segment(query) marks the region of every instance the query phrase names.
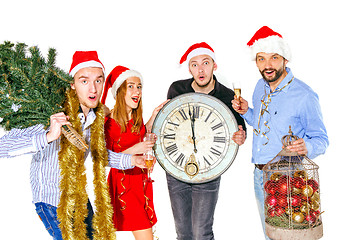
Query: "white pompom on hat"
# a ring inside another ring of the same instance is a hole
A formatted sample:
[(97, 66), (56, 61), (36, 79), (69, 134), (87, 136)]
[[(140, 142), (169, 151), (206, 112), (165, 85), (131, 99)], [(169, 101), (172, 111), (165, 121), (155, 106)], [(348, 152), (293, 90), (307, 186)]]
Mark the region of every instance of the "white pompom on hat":
[(103, 95), (101, 101), (104, 105), (107, 97), (108, 91), (111, 87), (112, 96), (113, 94), (114, 99), (116, 98), (116, 94), (118, 89), (122, 84), (125, 81), (130, 77), (138, 77), (140, 80), (142, 85), (143, 84), (143, 80), (142, 75), (138, 72), (134, 70), (132, 70), (126, 67), (118, 65), (110, 73), (106, 79), (104, 87)]
[(268, 53), (276, 53), (280, 55), (290, 62), (291, 58), (291, 52), (289, 47), (287, 43), (283, 38), (282, 35), (274, 31), (268, 27), (267, 26), (263, 26), (258, 30), (247, 44), (249, 47), (251, 51), (251, 56), (252, 60), (255, 60), (256, 58), (257, 53), (261, 52)]

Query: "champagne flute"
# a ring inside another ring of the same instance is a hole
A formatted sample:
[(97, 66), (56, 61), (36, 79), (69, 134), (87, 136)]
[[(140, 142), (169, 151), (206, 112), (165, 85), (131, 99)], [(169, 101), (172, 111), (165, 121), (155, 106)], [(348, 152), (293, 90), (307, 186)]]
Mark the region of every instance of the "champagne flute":
[[(235, 82), (232, 83), (234, 92), (237, 99), (240, 101), (241, 95), (241, 86), (239, 81)], [(241, 101), (239, 104), (239, 111), (241, 108)]]
[(241, 95), (241, 87), (240, 82), (234, 82), (232, 83), (233, 85), (233, 89), (235, 93), (236, 98), (240, 99)]
[[(153, 181), (150, 176), (150, 170), (154, 163), (154, 160), (155, 158), (153, 150), (152, 149), (144, 153), (145, 162), (147, 169), (147, 179), (143, 181), (148, 182), (153, 182)], [(146, 133), (144, 139), (144, 141), (155, 141), (155, 134), (153, 133)]]

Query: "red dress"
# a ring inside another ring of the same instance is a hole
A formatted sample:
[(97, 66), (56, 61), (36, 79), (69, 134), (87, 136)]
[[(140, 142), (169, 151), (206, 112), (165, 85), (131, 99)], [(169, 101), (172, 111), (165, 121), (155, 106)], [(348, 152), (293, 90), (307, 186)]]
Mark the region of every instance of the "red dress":
[[(141, 168), (135, 167), (133, 169), (121, 170), (111, 168), (108, 178), (110, 196), (114, 211), (113, 220), (115, 228), (119, 231), (131, 231), (147, 229), (152, 227), (157, 221), (154, 209), (153, 198), (153, 192), (152, 183), (148, 183), (144, 184), (144, 179), (146, 179), (146, 169), (142, 170)], [(133, 125), (133, 120), (130, 120), (126, 127), (126, 131), (122, 133), (120, 127), (113, 118), (105, 118), (105, 130), (106, 144), (107, 148), (115, 152), (121, 152), (134, 145), (142, 140), (146, 131), (143, 123), (139, 133), (132, 133), (131, 128)]]

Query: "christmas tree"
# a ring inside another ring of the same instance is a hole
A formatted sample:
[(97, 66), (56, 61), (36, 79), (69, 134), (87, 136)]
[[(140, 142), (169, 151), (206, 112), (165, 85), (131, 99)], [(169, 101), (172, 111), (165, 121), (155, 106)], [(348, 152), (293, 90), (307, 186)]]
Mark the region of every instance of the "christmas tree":
[(48, 52), (47, 60), (42, 56), (38, 47), (34, 46), (28, 48), (26, 44), (22, 43), (14, 44), (6, 40), (0, 47), (0, 125), (7, 130), (14, 128), (26, 128), (38, 124), (42, 124), (46, 127), (49, 126), (49, 119), (52, 114), (62, 111), (62, 105), (65, 99), (65, 93), (73, 79), (69, 74), (55, 66), (56, 50), (51, 47)]

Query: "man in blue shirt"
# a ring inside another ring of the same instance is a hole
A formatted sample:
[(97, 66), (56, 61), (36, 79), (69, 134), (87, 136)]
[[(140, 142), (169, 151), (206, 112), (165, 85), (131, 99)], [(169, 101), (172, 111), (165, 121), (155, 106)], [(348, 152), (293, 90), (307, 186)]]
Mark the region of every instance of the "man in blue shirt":
[(300, 138), (287, 147), (289, 150), (306, 155), (310, 158), (314, 158), (321, 154), (324, 154), (329, 143), (327, 133), (324, 125), (318, 98), (317, 94), (308, 86), (305, 83), (294, 77), (292, 71), (286, 65), (291, 58), (291, 55), (289, 47), (280, 34), (265, 26), (258, 30), (248, 44), (252, 53), (253, 60), (255, 60), (262, 77), (258, 82), (253, 93), (253, 108), (249, 108), (247, 101), (242, 98), (233, 100), (232, 103), (234, 110), (241, 114), (248, 124), (254, 128), (253, 138), (252, 161), (255, 165), (254, 176), (254, 189), (266, 239), (269, 239), (265, 233), (264, 199), (263, 182), (263, 166), (270, 161), (281, 151), (282, 147), (281, 138), (288, 133), (290, 125), (293, 134)]

